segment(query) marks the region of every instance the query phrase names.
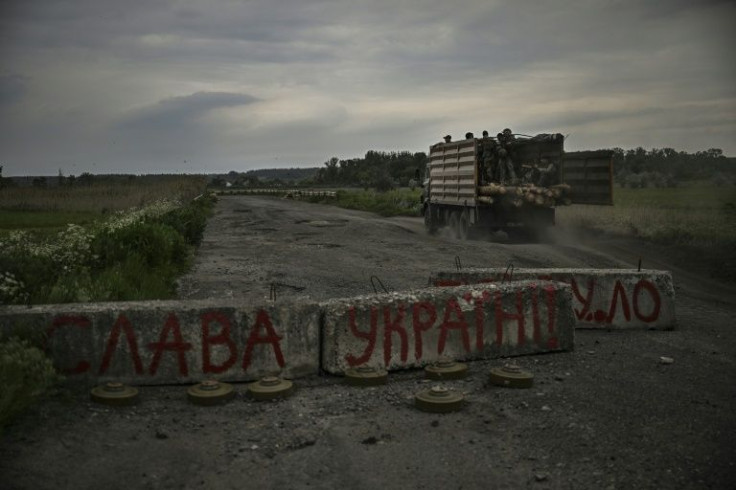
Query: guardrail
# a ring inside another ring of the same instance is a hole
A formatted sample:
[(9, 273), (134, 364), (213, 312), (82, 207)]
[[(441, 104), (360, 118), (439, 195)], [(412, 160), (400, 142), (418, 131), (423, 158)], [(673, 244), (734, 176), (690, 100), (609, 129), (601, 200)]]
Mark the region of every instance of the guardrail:
[(316, 190), (292, 189), (278, 189), (269, 188), (265, 189), (235, 189), (231, 190), (227, 189), (214, 191), (216, 195), (266, 195), (281, 196), (287, 198), (299, 199), (306, 197), (322, 197), (335, 198), (338, 192), (334, 191)]

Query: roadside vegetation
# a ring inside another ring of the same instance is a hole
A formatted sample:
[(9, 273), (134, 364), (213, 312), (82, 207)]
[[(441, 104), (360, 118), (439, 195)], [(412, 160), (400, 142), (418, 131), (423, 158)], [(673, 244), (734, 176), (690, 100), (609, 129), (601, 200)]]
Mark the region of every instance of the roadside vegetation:
[(2, 386), (0, 393), (0, 433), (5, 425), (40, 398), (50, 393), (63, 378), (56, 373), (51, 361), (39, 347), (26, 340), (14, 337), (0, 341), (0, 382)]
[[(95, 178), (97, 182), (63, 184), (58, 187), (5, 187), (0, 190), (0, 305), (162, 299), (175, 297), (175, 280), (189, 267), (195, 246), (200, 243), (206, 222), (215, 201), (215, 197), (205, 193), (205, 180), (198, 177), (155, 176), (146, 178)], [(61, 379), (44, 353), (42, 339), (32, 338), (33, 334), (16, 325), (12, 332), (0, 332), (0, 424), (0, 429), (35, 401), (49, 392)]]
[(203, 180), (178, 178), (144, 183), (140, 186), (110, 183), (61, 189), (15, 188), (3, 189), (0, 193), (0, 304), (26, 304), (163, 299), (175, 297), (175, 279), (188, 267), (195, 246), (199, 244), (213, 200), (209, 196), (194, 197), (205, 189)]
[(307, 196), (306, 200), (310, 202), (330, 204), (349, 209), (366, 211), (375, 213), (385, 217), (398, 216), (419, 216), (420, 210), (420, 199), (421, 189), (412, 190), (408, 189), (396, 189), (382, 192), (372, 190), (338, 190), (335, 197)]

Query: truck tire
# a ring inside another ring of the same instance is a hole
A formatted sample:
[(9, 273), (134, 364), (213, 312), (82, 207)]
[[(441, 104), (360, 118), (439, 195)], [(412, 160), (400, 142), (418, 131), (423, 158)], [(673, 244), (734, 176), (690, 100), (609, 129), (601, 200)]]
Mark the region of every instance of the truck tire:
[(469, 236), (469, 222), (467, 217), (467, 213), (461, 212), (458, 221), (458, 231), (457, 235), (460, 240), (468, 240)]
[(436, 211), (432, 205), (428, 204), (425, 208), (424, 213), (424, 220), (425, 228), (428, 234), (432, 235), (436, 234), (438, 227), (436, 213)]
[(468, 240), (468, 235), (469, 225), (467, 217), (465, 213), (460, 211), (450, 211), (448, 222), (449, 227), (452, 233), (453, 238), (461, 240)]
[(459, 239), (459, 218), (458, 213), (452, 211), (448, 212), (447, 224), (451, 234), (453, 238)]

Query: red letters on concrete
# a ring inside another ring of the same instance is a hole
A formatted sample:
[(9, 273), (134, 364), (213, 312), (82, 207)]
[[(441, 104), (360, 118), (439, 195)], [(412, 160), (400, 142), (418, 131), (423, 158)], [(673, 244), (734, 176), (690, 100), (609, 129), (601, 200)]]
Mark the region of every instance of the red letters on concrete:
[[(646, 279), (641, 279), (635, 286), (633, 293), (633, 304), (634, 312), (637, 318), (647, 323), (650, 323), (658, 319), (661, 307), (661, 298), (655, 285)], [(639, 308), (639, 299), (642, 289), (645, 289), (648, 293), (654, 304), (651, 312), (647, 315), (642, 314)]]
[[(476, 327), (476, 350), (480, 352), (483, 348), (484, 338), (483, 340), (484, 332), (484, 304), (490, 301), (491, 297), (490, 293), (487, 291), (483, 291), (482, 296), (474, 298)], [(469, 294), (468, 302), (473, 296)]]
[(523, 291), (516, 291), (516, 299), (515, 303), (516, 309), (516, 313), (510, 313), (503, 310), (501, 291), (495, 291), (495, 304), (496, 338), (496, 342), (499, 346), (503, 344), (503, 326), (504, 320), (516, 320), (517, 324), (519, 344), (523, 344), (525, 332), (523, 309), (522, 304), (522, 299)]
[(403, 325), (406, 311), (405, 305), (399, 303), (397, 310), (397, 314), (393, 321), (391, 321), (391, 306), (384, 306), (384, 363), (388, 366), (390, 361), (392, 348), (392, 332), (398, 333), (401, 341), (400, 352), (400, 357), (402, 362), (406, 362), (408, 354), (408, 344), (407, 333)]
[[(423, 344), (422, 333), (430, 329), (434, 324), (437, 318), (436, 307), (430, 302), (424, 301), (413, 304), (412, 311), (412, 325), (414, 334), (415, 346), (415, 359), (420, 360), (423, 354)], [(427, 320), (422, 321), (422, 312), (426, 312), (428, 316)]]
[[(453, 329), (461, 330), (463, 345), (466, 352), (470, 351), (468, 327), (465, 317), (456, 298), (450, 298), (446, 303), (443, 321), (440, 327), (440, 333), (438, 343), (438, 355), (444, 352), (448, 330)], [(454, 315), (455, 320), (450, 319), (450, 315)]]
[(549, 285), (544, 288), (547, 300), (548, 322), (548, 332), (550, 336), (547, 342), (548, 347), (551, 349), (557, 349), (559, 344), (558, 339), (555, 335), (556, 311), (556, 289), (552, 286)]
[[(172, 351), (176, 353), (178, 362), (179, 374), (182, 376), (188, 376), (188, 367), (185, 352), (192, 349), (191, 343), (183, 341), (179, 321), (175, 314), (171, 313), (168, 317), (165, 325), (160, 334), (159, 342), (153, 343), (149, 343), (149, 349), (154, 350), (154, 356), (149, 371), (150, 375), (155, 375), (158, 369), (162, 355), (164, 351)], [(173, 338), (173, 342), (166, 342), (170, 331)]]
[(143, 374), (143, 368), (138, 349), (138, 343), (132, 326), (129, 320), (124, 314), (120, 314), (113, 326), (108, 337), (105, 350), (99, 370), (99, 374), (105, 374), (109, 367), (111, 359), (117, 347), (120, 335), (122, 329), (125, 335), (132, 361), (133, 361), (135, 372), (138, 376)]
[[(70, 325), (79, 327), (80, 328), (89, 328), (91, 324), (90, 320), (86, 317), (80, 315), (76, 316), (72, 315), (59, 315), (53, 319), (52, 323), (47, 330), (47, 339), (51, 337), (59, 327)], [(63, 373), (71, 375), (86, 373), (90, 368), (90, 363), (85, 360), (80, 360), (74, 368), (59, 368)], [(44, 350), (48, 350), (48, 346), (46, 345)]]
[[(366, 364), (372, 358), (379, 335), (383, 340), (383, 361), (386, 366), (390, 365), (392, 356), (397, 350), (394, 343), (397, 336), (399, 341), (398, 355), (403, 363), (409, 358), (409, 332), (413, 334), (414, 360), (421, 361), (426, 350), (424, 335), (434, 328), (438, 329), (436, 352), (440, 356), (447, 350), (447, 343), (453, 331), (459, 331), (459, 343), (466, 354), (474, 350), (480, 352), (485, 348), (484, 330), (486, 321), (495, 321), (496, 333), (495, 344), (501, 346), (504, 342), (504, 327), (510, 322), (515, 323), (516, 330), (511, 341), (520, 346), (526, 343), (526, 313), (524, 307), (525, 294), (531, 294), (531, 320), (534, 328), (533, 341), (538, 345), (544, 336), (547, 348), (556, 349), (559, 343), (556, 334), (556, 289), (550, 284), (541, 289), (535, 284), (526, 289), (515, 291), (512, 310), (506, 311), (503, 303), (504, 295), (499, 291), (485, 291), (475, 296), (470, 292), (460, 296), (446, 299), (440, 320), (436, 305), (429, 301), (421, 301), (408, 305), (399, 303), (395, 311), (388, 305), (383, 306), (383, 331), (379, 333), (378, 307), (370, 306), (370, 329), (366, 331), (358, 329), (356, 306), (348, 307), (348, 330), (353, 337), (367, 341), (360, 356), (350, 352), (345, 354), (345, 360), (350, 367)], [(539, 306), (541, 294), (545, 295), (547, 313), (546, 332), (542, 333), (543, 323)], [(475, 341), (472, 349), (469, 329), (472, 321), (466, 314), (471, 310), (475, 321)], [(411, 331), (406, 326), (406, 315), (409, 310), (412, 316)], [(486, 311), (490, 305), (494, 320), (487, 319)], [(465, 308), (461, 301), (465, 301), (470, 308)]]
[[(285, 364), (280, 345), (280, 341), (282, 337), (278, 336), (273, 326), (270, 318), (268, 314), (265, 310), (259, 310), (257, 314), (255, 323), (252, 329), (249, 337), (247, 341), (242, 365), (243, 370), (247, 370), (250, 364), (253, 349), (256, 344), (262, 344), (266, 343), (271, 344), (279, 367), (283, 368)], [(260, 336), (261, 326), (266, 330), (266, 336)]]
[[(202, 357), (203, 373), (223, 373), (232, 367), (236, 360), (237, 355), (235, 342), (231, 339), (231, 324), (229, 318), (225, 315), (216, 311), (211, 311), (201, 315), (202, 341)], [(227, 347), (229, 354), (228, 358), (220, 365), (213, 365), (211, 361), (211, 345), (223, 345)], [(210, 327), (212, 323), (219, 323), (221, 327), (220, 333), (215, 335), (210, 335)]]
[(360, 357), (356, 357), (349, 353), (346, 356), (346, 360), (349, 366), (353, 367), (364, 363), (369, 360), (375, 347), (377, 332), (377, 311), (375, 307), (371, 307), (370, 330), (367, 334), (359, 330), (358, 329), (356, 323), (356, 314), (355, 307), (350, 307), (348, 311), (349, 319), (349, 327), (352, 334), (357, 338), (366, 339), (368, 343), (363, 353)]
[[(612, 323), (618, 311), (621, 311), (625, 321), (631, 321), (632, 304), (634, 314), (639, 320), (649, 323), (656, 321), (659, 317), (661, 306), (661, 296), (655, 285), (647, 279), (641, 279), (635, 284), (632, 292), (627, 291), (621, 280), (616, 280), (608, 305), (608, 311), (600, 310), (590, 311), (595, 298), (596, 282), (594, 278), (589, 279), (584, 297), (580, 291), (578, 285), (574, 278), (571, 278), (571, 284), (574, 295), (581, 308), (574, 309), (577, 319), (597, 323)], [(651, 312), (645, 313), (640, 312), (640, 297), (644, 290), (648, 294), (653, 304)]]

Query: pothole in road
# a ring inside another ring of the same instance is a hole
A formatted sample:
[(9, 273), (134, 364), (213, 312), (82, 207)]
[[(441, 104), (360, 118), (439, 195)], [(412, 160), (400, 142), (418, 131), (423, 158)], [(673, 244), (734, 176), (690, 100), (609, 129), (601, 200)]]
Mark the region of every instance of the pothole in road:
[(303, 246), (316, 248), (321, 249), (327, 249), (340, 248), (344, 246), (342, 245), (330, 243), (305, 243), (307, 244), (303, 244)]
[(340, 227), (345, 226), (349, 221), (345, 219), (336, 219), (334, 220), (301, 220), (295, 221), (295, 224), (306, 224), (310, 226), (317, 227)]

